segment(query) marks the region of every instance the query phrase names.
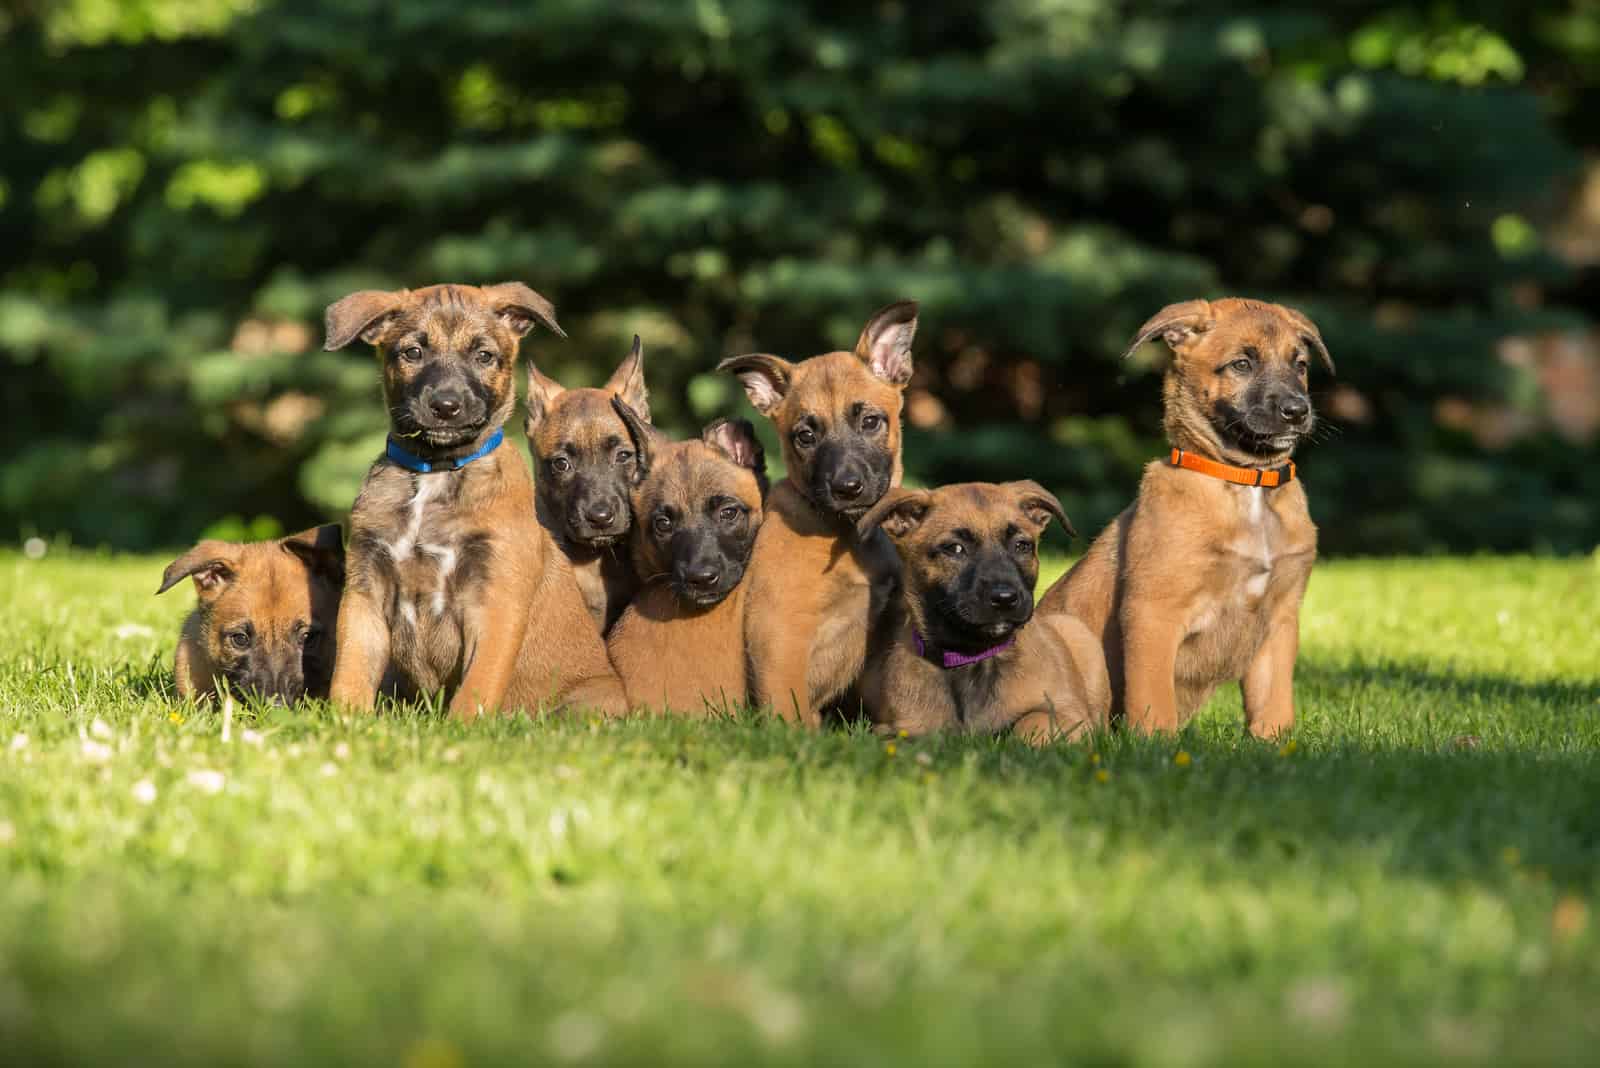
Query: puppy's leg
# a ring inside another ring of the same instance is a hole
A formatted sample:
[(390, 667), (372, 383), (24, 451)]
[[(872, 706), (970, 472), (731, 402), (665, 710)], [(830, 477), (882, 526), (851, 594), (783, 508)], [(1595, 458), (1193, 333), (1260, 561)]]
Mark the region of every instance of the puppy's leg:
[(527, 599), (521, 587), (511, 588), (509, 584), (488, 594), (475, 613), (471, 613), (465, 622), (463, 638), (468, 658), (465, 672), (450, 705), (450, 713), (456, 718), (469, 723), (483, 713), (493, 713), (499, 709), (512, 680), (528, 624)]
[(1298, 649), (1298, 610), (1283, 614), (1277, 619), (1249, 665), (1241, 683), (1246, 724), (1251, 734), (1259, 738), (1272, 738), (1292, 728), (1295, 720), (1293, 697), (1293, 671)]
[(576, 681), (565, 690), (561, 697), (562, 707), (575, 710), (593, 710), (608, 718), (617, 718), (627, 715), (630, 710), (630, 705), (621, 682), (614, 674), (593, 676)]
[(347, 590), (341, 600), (337, 623), (335, 666), (329, 694), (331, 702), (361, 710), (374, 709), (377, 690), (388, 663), (390, 648), (390, 634), (387, 621), (367, 591)]
[(1054, 615), (1045, 619), (1060, 636), (1065, 644), (1069, 659), (1081, 685), (1081, 699), (1085, 714), (1085, 724), (1093, 728), (1104, 728), (1108, 723), (1112, 702), (1111, 686), (1103, 643), (1093, 635), (1085, 624), (1074, 616)]
[(1171, 603), (1142, 601), (1130, 597), (1124, 605), (1122, 623), (1125, 690), (1122, 704), (1129, 726), (1148, 734), (1158, 731), (1175, 732), (1179, 726), (1175, 679), (1177, 653), (1183, 638), (1180, 616)]
[(808, 614), (782, 612), (777, 605), (768, 606), (766, 611), (757, 610), (752, 599), (747, 627), (753, 703), (758, 706), (767, 706), (785, 720), (814, 728), (820, 726), (820, 715), (812, 703), (808, 680), (812, 639), (816, 629), (816, 620)]
[(191, 701), (206, 697), (214, 692), (215, 684), (209, 657), (205, 654), (200, 633), (199, 613), (193, 613), (185, 622), (181, 631), (174, 662), (176, 688), (180, 698)]

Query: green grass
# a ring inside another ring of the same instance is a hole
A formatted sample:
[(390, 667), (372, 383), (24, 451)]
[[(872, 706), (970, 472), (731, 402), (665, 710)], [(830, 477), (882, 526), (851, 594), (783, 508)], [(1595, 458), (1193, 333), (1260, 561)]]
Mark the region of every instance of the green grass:
[(423, 715), (343, 720), (322, 709), (235, 718), (226, 742), (219, 712), (177, 705), (167, 677), (171, 645), (190, 594), (151, 597), (163, 560), (65, 554), (36, 562), (0, 554), (7, 610), (0, 619), (0, 1043), (7, 1062), (374, 1063), (441, 1066), (531, 1062), (1128, 1063), (1591, 1061), (1600, 1042), (1600, 568), (1595, 560), (1496, 559), (1330, 563), (1316, 570), (1303, 617), (1298, 726), (1291, 750), (1242, 738), (1237, 693), (1221, 695), (1180, 738), (1145, 742), (1120, 735), (1037, 753), (1011, 742), (941, 739), (889, 745), (860, 732), (808, 735), (756, 720), (715, 724), (497, 721), (466, 729)]

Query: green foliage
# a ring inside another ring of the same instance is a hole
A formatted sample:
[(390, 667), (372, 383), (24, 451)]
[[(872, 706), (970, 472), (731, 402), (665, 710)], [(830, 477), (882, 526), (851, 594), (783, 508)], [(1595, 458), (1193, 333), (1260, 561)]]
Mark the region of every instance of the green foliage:
[(1236, 690), (1222, 696), (1180, 737), (1151, 742), (1121, 735), (1035, 753), (1010, 740), (882, 740), (860, 732), (803, 733), (774, 722), (492, 720), (466, 728), (426, 712), (351, 719), (317, 708), (220, 711), (175, 703), (168, 668), (179, 620), (194, 602), (187, 586), (153, 598), (164, 557), (101, 558), (52, 552), (39, 562), (0, 552), (0, 581), (17, 594), (0, 624), (0, 1023), (11, 1062), (198, 1064), (1114, 1064), (1582, 1063), (1593, 1058), (1600, 983), (1600, 702), (1600, 560), (1338, 561), (1316, 569), (1305, 604), (1294, 747), (1243, 737)]
[(276, 515), (289, 530), (343, 511), (382, 434), (383, 414), (366, 352), (320, 353), (320, 309), (353, 287), (522, 278), (555, 299), (570, 341), (535, 336), (529, 353), (560, 380), (597, 383), (641, 332), (659, 418), (685, 432), (728, 398), (703, 376), (719, 356), (753, 347), (798, 356), (849, 343), (871, 309), (904, 295), (924, 302), (916, 390), (933, 394), (907, 460), (915, 480), (1034, 477), (1059, 490), (1082, 530), (1092, 531), (1131, 497), (1141, 462), (1159, 452), (1156, 378), (1116, 362), (1136, 324), (1168, 300), (1239, 292), (1292, 301), (1317, 318), (1367, 418), (1340, 423), (1302, 459), (1328, 549), (1584, 548), (1600, 537), (1600, 472), (1549, 433), (1495, 453), (1435, 420), (1440, 399), (1510, 403), (1537, 422), (1540, 392), (1494, 350), (1508, 334), (1583, 323), (1558, 300), (1583, 290), (1541, 238), (1556, 192), (1591, 136), (1582, 120), (1600, 76), (1600, 17), (1586, 4), (1146, 4), (1004, 0), (982, 5), (845, 5), (764, 0), (679, 5), (556, 0), (526, 6), (441, 0), (72, 0), (0, 16), (0, 244), (12, 251), (0, 280), (0, 400), (7, 413), (0, 532), (67, 531), (80, 540), (136, 546), (182, 542), (222, 516)]

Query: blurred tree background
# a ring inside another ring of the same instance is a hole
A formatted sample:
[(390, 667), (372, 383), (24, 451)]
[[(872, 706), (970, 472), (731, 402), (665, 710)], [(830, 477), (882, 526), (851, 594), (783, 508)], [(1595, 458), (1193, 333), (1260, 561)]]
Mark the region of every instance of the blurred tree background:
[(719, 356), (755, 348), (797, 357), (849, 344), (871, 310), (902, 295), (923, 301), (906, 466), (921, 482), (1034, 477), (1059, 490), (1082, 530), (1093, 531), (1131, 498), (1141, 465), (1161, 451), (1155, 366), (1117, 360), (1135, 326), (1169, 300), (1239, 293), (1294, 302), (1322, 324), (1341, 374), (1313, 382), (1328, 428), (1302, 460), (1326, 548), (1346, 552), (1589, 548), (1600, 538), (1600, 359), (1588, 315), (1600, 291), (1600, 128), (1600, 2), (1590, 1), (1323, 4), (1000, 0), (983, 3), (546, 0), (14, 0), (0, 9), (0, 390), (4, 406), (0, 538), (40, 533), (129, 548), (179, 544), (220, 520), (293, 528), (345, 511), (384, 434), (376, 376), (367, 351), (321, 352), (321, 309), (353, 287), (522, 279), (554, 299), (570, 340), (535, 335), (526, 351), (566, 384), (597, 383), (642, 333), (657, 420), (680, 432), (743, 402), (733, 382), (707, 373)]

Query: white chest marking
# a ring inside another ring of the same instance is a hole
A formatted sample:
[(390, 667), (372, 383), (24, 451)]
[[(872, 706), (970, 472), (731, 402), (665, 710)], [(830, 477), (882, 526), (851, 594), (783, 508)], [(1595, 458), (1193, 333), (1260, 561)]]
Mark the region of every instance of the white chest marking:
[(417, 547), (417, 540), (420, 536), (428, 506), (444, 487), (443, 479), (423, 477), (417, 480), (417, 489), (410, 504), (407, 528), (390, 547), (391, 554), (398, 563), (409, 559)]
[(1237, 544), (1237, 551), (1255, 564), (1256, 568), (1245, 582), (1245, 594), (1252, 599), (1261, 597), (1265, 592), (1270, 579), (1273, 560), (1269, 526), (1269, 515), (1265, 500), (1267, 490), (1259, 488), (1246, 488), (1245, 521), (1247, 532)]

